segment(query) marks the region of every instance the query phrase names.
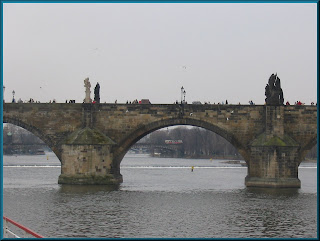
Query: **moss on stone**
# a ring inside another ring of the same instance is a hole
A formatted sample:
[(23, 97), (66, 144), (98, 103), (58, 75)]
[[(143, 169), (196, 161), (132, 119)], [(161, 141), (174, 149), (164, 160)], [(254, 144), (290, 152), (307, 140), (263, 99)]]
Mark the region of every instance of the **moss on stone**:
[(108, 137), (97, 130), (89, 128), (90, 127), (86, 127), (84, 128), (76, 131), (67, 137), (65, 144), (74, 145), (115, 145), (116, 143)]
[(266, 146), (286, 146), (286, 143), (278, 137), (276, 136), (273, 137), (263, 144)]
[(250, 145), (255, 146), (292, 146), (297, 146), (297, 143), (290, 137), (286, 135), (285, 134), (283, 138), (279, 138), (278, 136), (275, 136), (267, 138), (266, 134), (264, 133), (260, 135), (252, 142), (252, 144)]

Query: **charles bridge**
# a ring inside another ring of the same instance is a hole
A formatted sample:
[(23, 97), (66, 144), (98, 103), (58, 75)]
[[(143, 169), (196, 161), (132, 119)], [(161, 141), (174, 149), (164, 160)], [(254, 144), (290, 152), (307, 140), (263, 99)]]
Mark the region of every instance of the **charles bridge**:
[(247, 175), (245, 179), (246, 186), (267, 187), (300, 187), (301, 183), (298, 177), (298, 167), (307, 153), (317, 142), (317, 106), (297, 105), (218, 105), (167, 104), (116, 104), (82, 103), (3, 103), (3, 122), (12, 124), (22, 127), (36, 135), (46, 143), (61, 161), (61, 172), (58, 183), (63, 184), (119, 184), (123, 180), (120, 171), (120, 164), (124, 156), (131, 146), (146, 135), (160, 128), (177, 125), (189, 125), (205, 128), (222, 136), (238, 149), (247, 164)]

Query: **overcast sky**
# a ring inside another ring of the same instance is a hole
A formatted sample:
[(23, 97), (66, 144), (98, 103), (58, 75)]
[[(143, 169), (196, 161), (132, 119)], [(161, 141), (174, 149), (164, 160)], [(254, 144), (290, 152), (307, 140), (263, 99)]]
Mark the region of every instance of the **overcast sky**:
[(55, 98), (59, 103), (72, 98), (81, 103), (85, 97), (84, 79), (88, 76), (91, 83), (92, 99), (94, 86), (99, 81), (101, 102), (113, 103), (116, 99), (120, 104), (137, 99), (149, 99), (153, 103), (172, 103), (181, 98), (181, 87), (186, 88), (186, 102), (197, 101), (224, 102), (248, 104), (249, 99), (258, 104), (264, 104), (264, 91), (271, 73), (277, 73), (280, 79), (285, 101), (289, 100), (293, 104), (297, 99), (309, 105), (312, 101), (317, 102), (317, 7), (315, 3), (178, 3), (6, 3), (3, 7), (3, 84), (5, 88), (4, 98), (7, 102), (11, 101), (14, 89), (16, 100), (20, 98), (24, 101), (32, 98), (37, 101), (48, 102)]

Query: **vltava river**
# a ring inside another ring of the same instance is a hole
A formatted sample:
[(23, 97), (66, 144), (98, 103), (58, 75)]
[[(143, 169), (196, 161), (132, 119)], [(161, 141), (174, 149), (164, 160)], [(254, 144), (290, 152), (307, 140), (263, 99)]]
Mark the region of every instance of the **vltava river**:
[[(4, 215), (28, 227), (46, 237), (121, 238), (317, 238), (317, 172), (316, 163), (302, 163), (299, 169), (299, 177), (303, 186), (299, 189), (280, 189), (246, 188), (244, 184), (247, 168), (238, 164), (229, 164), (222, 160), (210, 160), (206, 159), (196, 160), (165, 158), (152, 158), (145, 155), (126, 155), (121, 165), (121, 171), (124, 181), (116, 191), (104, 186), (78, 186), (57, 184), (60, 168), (60, 163), (53, 153), (48, 153), (48, 161), (46, 156), (4, 156), (3, 178), (4, 182), (3, 195), (3, 203)], [(193, 165), (194, 171), (190, 172)]]

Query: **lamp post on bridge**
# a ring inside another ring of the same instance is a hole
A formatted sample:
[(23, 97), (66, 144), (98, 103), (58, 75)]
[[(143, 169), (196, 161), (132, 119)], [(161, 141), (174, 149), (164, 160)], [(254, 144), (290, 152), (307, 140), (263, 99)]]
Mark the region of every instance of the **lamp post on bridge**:
[(12, 103), (15, 103), (14, 94), (15, 96), (15, 91), (13, 90), (12, 92), (13, 96)]
[(183, 86), (181, 88), (181, 105), (183, 103), (184, 105), (185, 101), (185, 98), (186, 92)]
[(5, 87), (4, 85), (3, 87), (3, 103), (5, 103), (4, 97)]

